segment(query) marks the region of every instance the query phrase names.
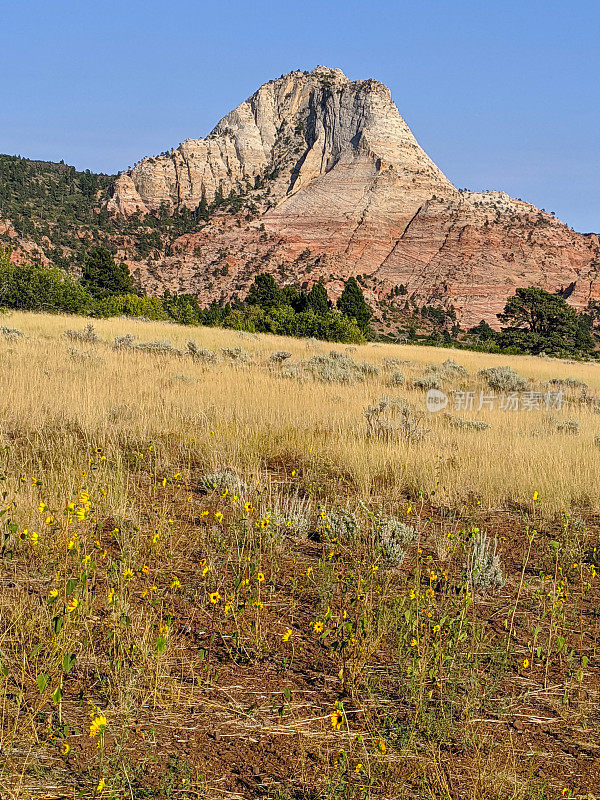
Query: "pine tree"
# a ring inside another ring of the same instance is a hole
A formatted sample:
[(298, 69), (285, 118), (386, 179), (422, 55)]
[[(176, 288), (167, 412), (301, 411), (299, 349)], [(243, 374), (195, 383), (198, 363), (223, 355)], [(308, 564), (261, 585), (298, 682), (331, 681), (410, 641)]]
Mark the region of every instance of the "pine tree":
[(247, 296), (245, 301), (249, 305), (256, 305), (264, 310), (268, 310), (282, 305), (283, 300), (282, 293), (271, 274), (263, 273), (256, 276)]
[(117, 264), (109, 251), (105, 247), (97, 246), (88, 250), (85, 260), (81, 278), (82, 285), (95, 297), (100, 299), (112, 295), (134, 293), (133, 279), (125, 263)]
[(337, 306), (340, 311), (350, 318), (354, 318), (361, 329), (366, 332), (372, 312), (364, 297), (363, 293), (354, 277), (350, 277), (346, 282), (343, 292), (337, 302)]
[(208, 221), (209, 217), (209, 212), (208, 205), (205, 194), (203, 193), (200, 201), (198, 206), (196, 210), (196, 216), (197, 220)]
[(325, 286), (320, 281), (313, 284), (313, 285), (308, 293), (307, 298), (308, 306), (313, 309), (317, 313), (324, 313), (328, 311), (331, 306)]

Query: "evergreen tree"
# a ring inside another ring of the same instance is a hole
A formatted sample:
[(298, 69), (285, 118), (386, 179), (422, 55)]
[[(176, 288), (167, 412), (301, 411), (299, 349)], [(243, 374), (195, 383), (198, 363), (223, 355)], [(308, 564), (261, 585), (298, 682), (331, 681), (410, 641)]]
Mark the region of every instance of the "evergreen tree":
[(198, 206), (196, 210), (196, 216), (197, 220), (204, 221), (208, 221), (209, 217), (209, 211), (208, 204), (206, 198), (205, 193), (203, 193), (200, 201)]
[(495, 331), (491, 327), (486, 321), (482, 319), (477, 325), (469, 329), (469, 333), (477, 337), (483, 341), (489, 341), (495, 339)]
[(368, 327), (369, 321), (372, 315), (372, 311), (366, 302), (363, 293), (354, 277), (350, 277), (346, 282), (343, 292), (337, 302), (337, 306), (340, 311), (350, 318), (355, 319), (361, 330), (365, 331)]
[(280, 306), (283, 302), (282, 293), (272, 275), (267, 273), (263, 273), (256, 276), (247, 296), (245, 301), (249, 305), (254, 305), (266, 310)]
[(589, 316), (579, 314), (560, 296), (535, 287), (518, 288), (515, 295), (508, 300), (503, 313), (497, 315), (505, 325), (498, 339), (500, 346), (514, 348), (525, 352), (538, 353), (543, 351), (551, 354), (572, 353), (591, 353), (594, 349), (594, 340), (591, 332)]
[(291, 306), (295, 313), (299, 313), (306, 310), (308, 306), (307, 295), (296, 288), (292, 286), (286, 286), (281, 291), (283, 303)]
[(135, 292), (132, 276), (124, 263), (116, 264), (112, 255), (105, 247), (97, 246), (90, 249), (86, 256), (81, 278), (82, 285), (95, 297), (101, 299), (111, 295), (122, 294), (130, 294)]
[(331, 303), (328, 298), (327, 292), (325, 287), (320, 281), (313, 284), (307, 296), (308, 307), (312, 308), (317, 313), (325, 313), (331, 308)]

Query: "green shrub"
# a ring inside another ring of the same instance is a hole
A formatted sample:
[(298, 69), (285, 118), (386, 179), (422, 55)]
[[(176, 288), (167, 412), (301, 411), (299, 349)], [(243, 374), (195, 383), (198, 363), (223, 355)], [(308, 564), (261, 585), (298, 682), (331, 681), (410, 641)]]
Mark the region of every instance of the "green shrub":
[(56, 267), (46, 267), (31, 264), (19, 265), (12, 263), (9, 251), (0, 251), (0, 305), (8, 308), (37, 311), (62, 312), (77, 314), (86, 314), (93, 310), (94, 301), (90, 294), (72, 277)]
[(121, 295), (113, 295), (100, 301), (97, 306), (97, 315), (105, 317), (110, 317), (122, 315), (136, 317), (142, 317), (153, 320), (167, 320), (168, 316), (164, 308), (162, 298), (154, 297), (141, 297), (134, 294), (125, 294)]

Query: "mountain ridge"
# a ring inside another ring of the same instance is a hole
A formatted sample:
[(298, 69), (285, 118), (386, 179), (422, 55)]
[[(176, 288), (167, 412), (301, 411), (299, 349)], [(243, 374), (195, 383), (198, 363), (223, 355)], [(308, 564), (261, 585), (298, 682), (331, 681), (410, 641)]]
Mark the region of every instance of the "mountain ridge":
[[(457, 189), (419, 146), (383, 83), (370, 79), (351, 82), (341, 70), (319, 67), (309, 72), (294, 71), (265, 84), (220, 120), (205, 139), (187, 139), (168, 153), (144, 158), (97, 193), (97, 214), (109, 216), (115, 232), (105, 234), (148, 293), (168, 291), (195, 293), (203, 303), (244, 295), (256, 272), (269, 271), (281, 282), (307, 286), (321, 279), (335, 298), (349, 275), (360, 276), (370, 302), (403, 305), (407, 295), (413, 305), (436, 304), (456, 310), (463, 326), (484, 320), (497, 325), (497, 314), (518, 287), (533, 285), (563, 294), (579, 310), (600, 296), (600, 243), (596, 234), (578, 234), (548, 213), (501, 191), (474, 192)], [(148, 253), (138, 246), (140, 239), (154, 242)], [(397, 297), (398, 285), (406, 292)]]

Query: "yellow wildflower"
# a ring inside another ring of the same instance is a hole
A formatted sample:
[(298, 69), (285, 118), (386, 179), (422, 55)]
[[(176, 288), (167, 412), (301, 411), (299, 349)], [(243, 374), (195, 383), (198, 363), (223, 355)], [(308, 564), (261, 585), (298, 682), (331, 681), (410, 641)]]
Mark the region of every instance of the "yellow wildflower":
[(123, 579), (128, 582), (132, 580), (134, 576), (133, 570), (131, 568), (127, 568), (123, 571), (122, 575)]
[(321, 621), (317, 621), (313, 623), (313, 628), (315, 632), (315, 633), (319, 634), (323, 632), (324, 628), (324, 626), (322, 622)]
[(33, 545), (37, 545), (37, 544), (39, 540), (39, 534), (36, 532), (32, 532), (30, 535), (30, 540)]
[(265, 578), (264, 574), (262, 572), (258, 572), (257, 576), (257, 580), (259, 583), (264, 582)]
[(102, 778), (99, 782), (97, 787), (96, 790), (97, 793), (101, 793), (104, 789), (106, 784), (105, 785), (105, 780)]
[(115, 590), (114, 588), (110, 588), (108, 594), (107, 599), (107, 603), (108, 605), (112, 604), (114, 600)]
[(62, 750), (62, 754), (67, 756), (71, 749), (70, 745), (66, 742), (63, 745)]
[(220, 601), (221, 597), (220, 593), (218, 591), (214, 591), (209, 595), (209, 599), (211, 604), (216, 604)]
[(105, 716), (98, 716), (91, 721), (90, 728), (90, 736), (93, 738), (98, 735), (103, 733), (107, 726), (107, 720)]
[(171, 581), (170, 585), (172, 589), (176, 590), (180, 588), (181, 588), (181, 584), (179, 580), (176, 576), (174, 576)]
[(70, 613), (74, 612), (77, 608), (79, 604), (79, 602), (77, 598), (72, 598), (67, 604), (67, 609), (69, 613)]
[(343, 715), (339, 709), (336, 709), (331, 716), (331, 724), (334, 729), (340, 730), (343, 722)]
[(282, 637), (283, 642), (288, 642), (292, 635), (292, 629), (288, 628), (287, 628)]

